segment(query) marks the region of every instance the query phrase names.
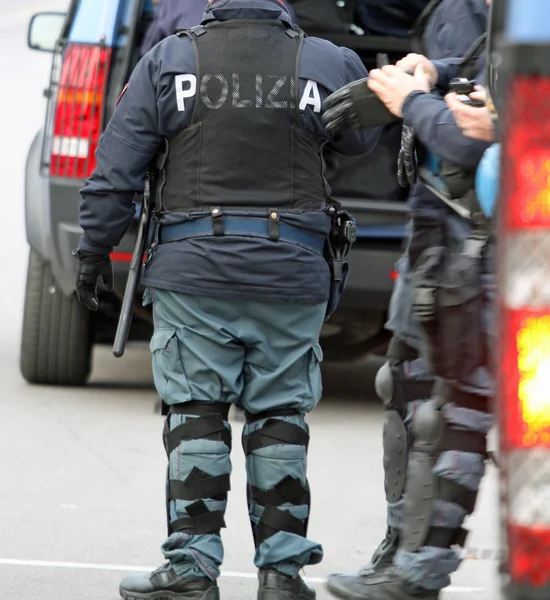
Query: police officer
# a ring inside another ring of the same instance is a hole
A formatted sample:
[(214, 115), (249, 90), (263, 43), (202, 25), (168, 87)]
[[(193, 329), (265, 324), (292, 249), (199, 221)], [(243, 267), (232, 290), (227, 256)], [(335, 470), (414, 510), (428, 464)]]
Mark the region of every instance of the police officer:
[[(412, 195), (412, 235), (403, 268), (414, 284), (410, 290), (407, 278), (394, 295), (392, 319), (396, 335), (390, 348), (390, 365), (383, 368), (377, 378), (377, 388), (387, 407), (384, 436), (386, 491), (389, 503), (387, 537), (368, 568), (355, 575), (336, 575), (329, 579), (329, 590), (339, 598), (383, 600), (435, 599), (461, 561), (451, 547), (465, 541), (461, 526), (465, 515), (472, 512), (485, 461), (485, 436), (492, 423), (488, 408), (493, 388), (484, 350), (489, 324), (484, 322), (492, 290), (490, 252), (486, 232), (473, 218), (459, 215), (425, 185), (416, 185)], [(438, 84), (444, 92), (450, 79), (460, 73), (458, 59), (433, 63), (418, 55), (411, 55), (393, 67), (372, 73), (369, 85), (396, 116), (403, 116), (405, 125), (414, 130), (426, 148), (445, 158), (467, 181), (460, 191), (469, 196), (473, 187), (473, 174), (488, 144), (465, 139), (440, 95), (430, 94), (430, 85)], [(440, 303), (449, 307), (439, 311), (434, 319), (423, 304), (434, 288), (429, 267), (437, 271), (439, 285), (451, 288), (442, 276), (447, 264), (454, 272), (454, 299), (437, 292)], [(420, 364), (415, 359), (415, 351), (425, 354), (437, 377), (433, 395), (418, 396)], [(328, 121), (344, 107), (357, 122), (361, 120), (362, 105), (341, 93), (339, 98), (326, 114)], [(477, 59), (483, 48), (482, 38), (473, 46), (466, 69), (474, 66), (481, 82), (485, 63)], [(407, 317), (412, 306), (423, 328), (419, 328)], [(397, 550), (392, 571), (381, 558), (392, 556)], [(461, 285), (468, 288), (469, 298), (461, 297)], [(416, 78), (403, 72), (416, 68)], [(419, 65), (423, 65), (430, 77), (424, 75)], [(412, 440), (413, 445), (407, 461), (407, 451)], [(424, 348), (421, 342), (427, 337), (429, 342)], [(441, 256), (442, 247), (446, 248), (444, 261)], [(403, 487), (407, 491), (403, 508)]]
[(99, 277), (112, 284), (111, 250), (120, 242), (135, 216), (134, 195), (142, 191), (148, 168), (158, 169), (154, 182), (158, 229), (145, 266), (146, 304), (152, 304), (155, 329), (151, 344), (156, 389), (170, 408), (163, 437), (168, 457), (167, 504), (169, 535), (162, 548), (168, 563), (148, 576), (129, 576), (121, 583), (120, 594), (126, 599), (218, 600), (217, 582), (224, 554), (221, 536), (230, 478), (231, 435), (227, 415), (232, 403), (244, 408), (247, 420), (242, 439), (246, 460), (248, 504), (256, 552), (260, 600), (310, 600), (316, 595), (298, 575), (303, 566), (321, 562), (323, 546), (307, 537), (310, 497), (305, 465), (310, 433), (304, 416), (321, 400), (319, 333), (326, 316), (334, 310), (347, 270), (342, 258), (353, 239), (353, 225), (331, 200), (324, 176), (323, 147), (331, 147), (343, 153), (364, 153), (377, 143), (377, 130), (330, 138), (321, 120), (322, 101), (333, 91), (367, 74), (357, 54), (319, 39), (307, 38), (293, 27), (283, 4), (276, 0), (214, 0), (199, 27), (166, 38), (139, 62), (97, 149), (97, 167), (81, 192), (80, 223), (84, 231), (79, 247), (77, 291), (80, 300), (93, 310), (99, 305), (96, 290)]

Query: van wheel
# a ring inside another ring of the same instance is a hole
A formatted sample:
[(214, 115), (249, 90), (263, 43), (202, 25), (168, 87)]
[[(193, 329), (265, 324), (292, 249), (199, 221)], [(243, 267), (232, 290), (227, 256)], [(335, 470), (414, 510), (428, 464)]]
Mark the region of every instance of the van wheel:
[(22, 336), (20, 364), (21, 373), (29, 383), (65, 386), (81, 386), (86, 384), (91, 369), (92, 343), (91, 313), (79, 303), (75, 295), (67, 297), (57, 285), (48, 263), (35, 251), (31, 249), (28, 267)]

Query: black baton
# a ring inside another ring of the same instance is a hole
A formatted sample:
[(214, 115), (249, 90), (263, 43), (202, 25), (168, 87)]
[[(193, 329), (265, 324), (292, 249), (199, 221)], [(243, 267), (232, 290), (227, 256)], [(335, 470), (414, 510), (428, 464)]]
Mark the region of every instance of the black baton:
[(131, 262), (116, 333), (113, 348), (113, 353), (115, 357), (119, 358), (123, 356), (126, 347), (133, 315), (135, 299), (140, 281), (144, 255), (148, 246), (151, 220), (151, 175), (147, 174), (144, 184), (144, 188), (142, 208), (138, 224), (138, 230)]

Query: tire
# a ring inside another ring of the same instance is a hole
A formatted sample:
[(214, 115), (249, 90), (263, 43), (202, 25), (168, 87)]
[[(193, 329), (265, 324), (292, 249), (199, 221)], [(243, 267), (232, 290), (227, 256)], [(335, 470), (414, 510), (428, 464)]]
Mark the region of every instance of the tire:
[(63, 386), (82, 386), (86, 384), (91, 368), (93, 346), (92, 341), (91, 313), (79, 303), (75, 295), (69, 297), (64, 295), (56, 283), (49, 264), (35, 251), (31, 249), (28, 268), (22, 334), (20, 368), (22, 374), (28, 383)]

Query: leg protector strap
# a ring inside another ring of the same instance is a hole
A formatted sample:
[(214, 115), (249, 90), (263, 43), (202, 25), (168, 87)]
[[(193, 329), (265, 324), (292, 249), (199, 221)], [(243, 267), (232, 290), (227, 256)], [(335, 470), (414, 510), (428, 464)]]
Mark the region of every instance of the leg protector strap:
[(308, 432), (296, 425), (276, 419), (269, 418), (265, 423), (262, 428), (257, 430), (250, 434), (243, 437), (242, 441), (245, 454), (247, 455), (261, 448), (282, 444), (287, 445), (300, 445), (305, 447), (307, 452), (309, 441), (309, 436)]
[(250, 486), (250, 499), (257, 504), (265, 507), (270, 506), (278, 507), (285, 504), (291, 504), (296, 506), (309, 504), (309, 491), (303, 487), (299, 479), (287, 476), (277, 484), (274, 488), (267, 490), (262, 490), (254, 486)]
[(459, 390), (453, 387), (450, 393), (450, 401), (454, 403), (457, 406), (464, 408), (475, 410), (479, 412), (487, 413), (487, 414), (492, 412), (491, 407), (492, 398), (485, 396), (481, 396)]
[[(394, 391), (392, 403), (396, 408), (403, 409), (409, 403), (418, 400), (428, 399), (431, 396), (434, 384), (434, 380), (413, 380), (404, 378), (402, 372), (394, 377)], [(392, 373), (397, 369), (392, 368)], [(402, 371), (402, 367), (398, 369)]]
[(459, 504), (468, 514), (472, 514), (474, 512), (477, 495), (477, 491), (474, 491), (454, 481), (439, 477), (438, 478), (439, 499), (451, 503)]
[(170, 480), (169, 485), (169, 500), (189, 500), (212, 499), (218, 501), (223, 501), (227, 499), (227, 492), (230, 491), (230, 474), (225, 474), (214, 477), (196, 467), (194, 467), (185, 481), (174, 480)]
[(258, 413), (251, 413), (248, 411), (244, 411), (246, 422), (248, 424), (264, 419), (276, 417), (297, 416), (302, 414), (299, 410), (292, 408), (283, 408), (279, 409), (271, 409)]
[(225, 427), (223, 418), (219, 413), (215, 413), (186, 420), (184, 424), (178, 426), (165, 435), (165, 445), (168, 455), (179, 446), (182, 441), (188, 441), (198, 439), (205, 439), (224, 442), (227, 447), (231, 450), (231, 432)]
[(214, 414), (220, 414), (225, 421), (227, 422), (230, 408), (230, 404), (221, 402), (213, 402), (192, 401), (168, 406), (170, 414), (179, 414), (195, 416), (204, 416)]
[(462, 528), (458, 529), (439, 527), (431, 527), (429, 531), (424, 545), (427, 546), (442, 548), (450, 548), (455, 545), (465, 547), (466, 540), (469, 533), (468, 531)]
[(444, 436), (440, 448), (441, 452), (446, 451), (453, 451), (453, 450), (478, 454), (486, 456), (487, 452), (487, 442), (486, 435), (479, 433), (451, 428), (446, 426)]
[(255, 528), (255, 540), (257, 548), (267, 539), (271, 537), (280, 531), (294, 534), (302, 537), (306, 537), (306, 525), (299, 519), (295, 517), (288, 512), (272, 506), (265, 507), (265, 509), (258, 523)]
[(178, 519), (169, 525), (170, 530), (170, 534), (180, 532), (192, 535), (209, 534), (219, 535), (220, 529), (226, 527), (222, 511), (209, 511), (205, 503), (200, 500), (186, 507), (189, 517)]
[(419, 352), (411, 347), (395, 335), (394, 335), (390, 341), (386, 355), (392, 363), (411, 361), (415, 360), (419, 358)]

